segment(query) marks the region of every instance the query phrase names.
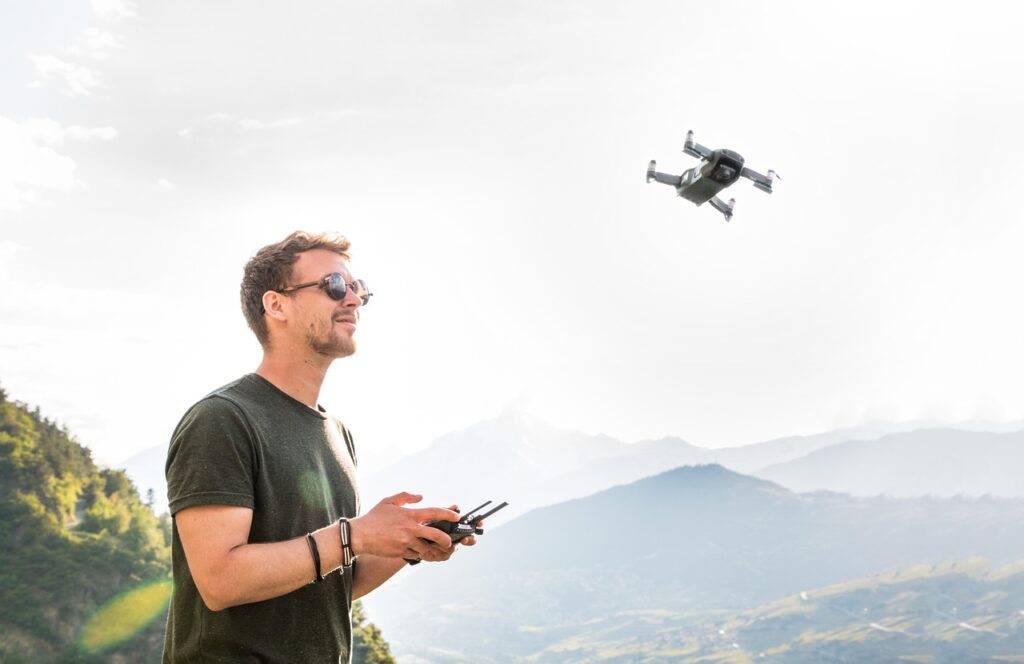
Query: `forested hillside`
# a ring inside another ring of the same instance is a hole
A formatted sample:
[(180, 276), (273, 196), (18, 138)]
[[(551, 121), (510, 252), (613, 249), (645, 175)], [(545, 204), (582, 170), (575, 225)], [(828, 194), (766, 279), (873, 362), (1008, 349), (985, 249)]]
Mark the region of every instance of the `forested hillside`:
[(149, 507), (142, 502), (130, 480), (120, 471), (97, 468), (88, 451), (74, 440), (68, 431), (0, 391), (0, 612), (0, 661), (17, 662), (157, 661), (162, 645), (164, 607), (169, 596), (169, 521), (159, 522)]
[[(150, 506), (141, 500), (134, 485), (122, 471), (97, 468), (89, 452), (69, 432), (34, 409), (13, 400), (0, 387), (0, 662), (7, 664), (87, 664), (103, 662), (143, 663), (160, 661), (170, 588), (170, 518), (156, 517)], [(360, 610), (356, 634), (356, 662), (393, 663), (379, 629), (364, 620)]]
[(1024, 562), (995, 568), (982, 559), (974, 559), (950, 564), (913, 567), (802, 592), (740, 612), (722, 611), (689, 612), (658, 609), (626, 611), (606, 616), (531, 655), (529, 661), (566, 663), (584, 661), (619, 663), (642, 661), (651, 664), (711, 663), (818, 664), (826, 662), (927, 662), (931, 664), (972, 664), (1024, 661), (1024, 612), (1019, 601), (1024, 593)]

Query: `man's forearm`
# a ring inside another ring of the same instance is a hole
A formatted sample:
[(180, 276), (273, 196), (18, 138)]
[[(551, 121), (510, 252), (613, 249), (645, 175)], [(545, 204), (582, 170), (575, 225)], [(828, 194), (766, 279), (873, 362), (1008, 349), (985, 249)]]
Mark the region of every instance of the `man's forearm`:
[(370, 554), (359, 555), (355, 563), (352, 590), (352, 599), (354, 600), (366, 595), (378, 587), (394, 575), (407, 564), (403, 558), (387, 558)]
[[(202, 585), (197, 584), (204, 601), (210, 609), (216, 611), (235, 606), (269, 599), (289, 593), (313, 581), (315, 577), (313, 559), (306, 538), (274, 543), (248, 544), (235, 547), (225, 557), (216, 573), (207, 576), (207, 583)], [(321, 562), (321, 574), (326, 575), (341, 565), (341, 548), (336, 526), (328, 526), (314, 533)]]

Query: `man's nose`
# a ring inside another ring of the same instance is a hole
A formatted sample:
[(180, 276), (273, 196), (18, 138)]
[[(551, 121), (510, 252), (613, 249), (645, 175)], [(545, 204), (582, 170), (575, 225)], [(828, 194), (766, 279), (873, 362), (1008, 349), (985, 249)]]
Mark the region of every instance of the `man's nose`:
[(361, 297), (358, 296), (354, 287), (350, 286), (346, 288), (345, 295), (342, 300), (342, 305), (347, 308), (355, 309), (363, 305)]

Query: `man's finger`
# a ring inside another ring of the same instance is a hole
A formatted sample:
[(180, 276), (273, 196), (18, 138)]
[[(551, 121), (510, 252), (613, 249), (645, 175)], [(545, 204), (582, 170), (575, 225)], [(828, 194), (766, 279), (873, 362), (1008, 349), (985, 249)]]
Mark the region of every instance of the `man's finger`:
[(429, 508), (419, 508), (408, 510), (416, 519), (422, 523), (429, 521), (440, 520), (457, 522), (461, 518), (456, 512), (444, 508), (433, 507)]
[(409, 557), (413, 558), (418, 558), (422, 560), (433, 561), (441, 550), (439, 545), (425, 539), (417, 539), (417, 541), (409, 545), (409, 549), (415, 554)]
[(422, 498), (422, 495), (414, 494), (407, 492), (402, 492), (383, 499), (381, 503), (391, 504), (401, 506), (407, 504), (419, 502)]
[(445, 549), (449, 549), (453, 546), (450, 536), (439, 529), (427, 526), (421, 526), (417, 534), (421, 538), (428, 541), (433, 544)]

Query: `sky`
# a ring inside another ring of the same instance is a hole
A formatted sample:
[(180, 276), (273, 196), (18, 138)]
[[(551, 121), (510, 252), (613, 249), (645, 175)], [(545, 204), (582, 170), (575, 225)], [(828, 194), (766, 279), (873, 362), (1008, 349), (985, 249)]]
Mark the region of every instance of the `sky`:
[[(1024, 103), (1023, 12), (1006, 3), (520, 2), (148, 2), (125, 0), (0, 0), (0, 386), (69, 428), (105, 464), (166, 442), (184, 410), (209, 391), (257, 367), (261, 352), (240, 314), (237, 293), (243, 265), (256, 250), (298, 229), (341, 232), (353, 242), (351, 270), (376, 293), (363, 312), (356, 355), (334, 364), (320, 400), (355, 432), (363, 460), (378, 464), (508, 409), (527, 411), (555, 426), (611, 435), (629, 442), (672, 435), (706, 447), (735, 445), (881, 420), (1024, 419), (1024, 332), (1021, 189)], [(743, 180), (725, 193), (737, 200), (732, 223), (643, 179), (649, 159), (673, 174), (697, 164), (680, 150), (690, 128), (702, 145), (738, 151), (752, 168), (782, 175), (770, 197)]]

